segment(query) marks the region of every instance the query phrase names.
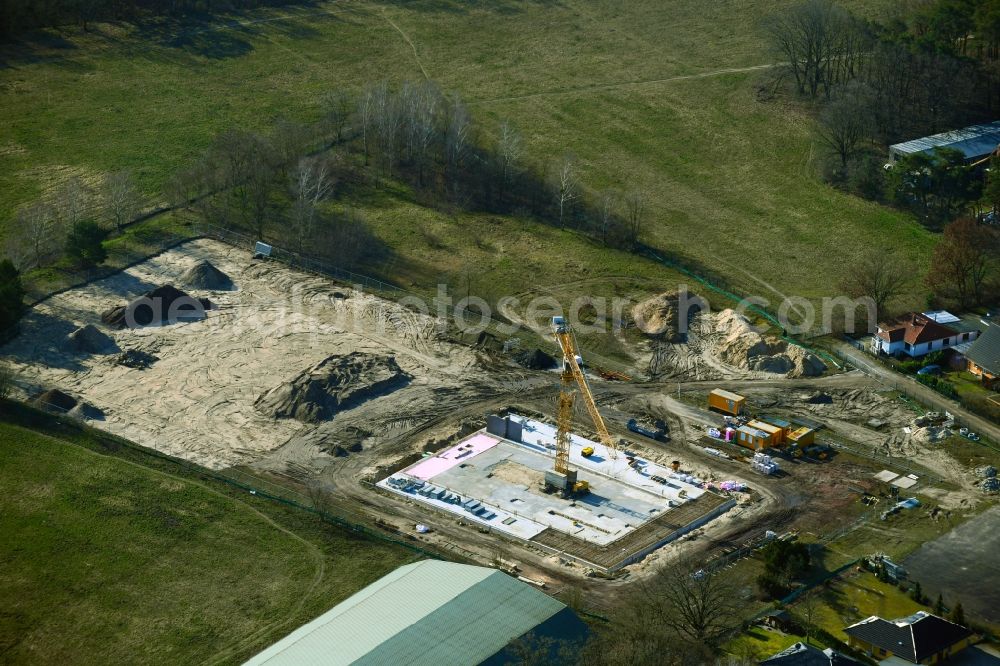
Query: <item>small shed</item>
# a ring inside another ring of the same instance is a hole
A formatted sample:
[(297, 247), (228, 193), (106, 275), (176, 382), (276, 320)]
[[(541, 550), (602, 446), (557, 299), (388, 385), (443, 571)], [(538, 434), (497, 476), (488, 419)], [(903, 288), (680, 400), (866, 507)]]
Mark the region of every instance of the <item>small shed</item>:
[(795, 631), (795, 624), (792, 617), (788, 611), (781, 609), (773, 609), (765, 613), (760, 619), (760, 623), (771, 628), (787, 632)]

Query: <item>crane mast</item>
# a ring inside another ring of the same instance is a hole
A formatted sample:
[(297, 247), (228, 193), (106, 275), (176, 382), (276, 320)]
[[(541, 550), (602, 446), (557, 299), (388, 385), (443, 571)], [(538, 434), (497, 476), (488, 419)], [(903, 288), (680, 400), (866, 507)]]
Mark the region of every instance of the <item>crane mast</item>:
[(600, 439), (606, 448), (611, 459), (617, 459), (618, 452), (616, 443), (607, 428), (598, 410), (585, 375), (580, 367), (578, 359), (578, 349), (570, 325), (561, 317), (554, 317), (552, 322), (554, 334), (563, 354), (563, 366), (558, 407), (555, 470), (563, 474), (568, 473), (568, 461), (574, 399), (573, 384), (577, 386)]

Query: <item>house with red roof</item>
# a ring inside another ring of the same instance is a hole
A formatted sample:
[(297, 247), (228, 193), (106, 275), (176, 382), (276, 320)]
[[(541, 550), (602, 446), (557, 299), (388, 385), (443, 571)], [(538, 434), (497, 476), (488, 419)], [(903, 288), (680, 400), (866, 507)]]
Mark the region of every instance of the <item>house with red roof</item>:
[(919, 357), (935, 351), (947, 350), (975, 340), (979, 332), (975, 330), (958, 330), (948, 325), (944, 324), (925, 314), (911, 312), (889, 322), (879, 324), (873, 340), (874, 351), (895, 356), (903, 354), (912, 357)]

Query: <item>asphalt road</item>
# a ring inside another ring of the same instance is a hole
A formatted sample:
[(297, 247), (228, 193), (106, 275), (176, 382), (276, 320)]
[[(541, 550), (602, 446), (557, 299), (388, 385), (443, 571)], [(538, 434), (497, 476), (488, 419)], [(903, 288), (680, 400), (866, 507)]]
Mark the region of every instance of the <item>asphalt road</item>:
[(951, 607), (960, 600), (965, 610), (993, 623), (1000, 623), (1000, 557), (996, 557), (1000, 549), (1000, 506), (995, 506), (935, 540), (927, 543), (903, 562), (911, 580), (919, 581), (925, 593), (934, 598), (941, 593), (947, 606)]

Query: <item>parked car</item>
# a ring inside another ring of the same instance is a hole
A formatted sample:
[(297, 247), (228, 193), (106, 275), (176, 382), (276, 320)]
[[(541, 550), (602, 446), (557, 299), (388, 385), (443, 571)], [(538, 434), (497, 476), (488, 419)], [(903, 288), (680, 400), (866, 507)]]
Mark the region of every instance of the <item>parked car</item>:
[(940, 366), (935, 364), (931, 364), (920, 368), (917, 372), (918, 375), (940, 375), (942, 371)]

